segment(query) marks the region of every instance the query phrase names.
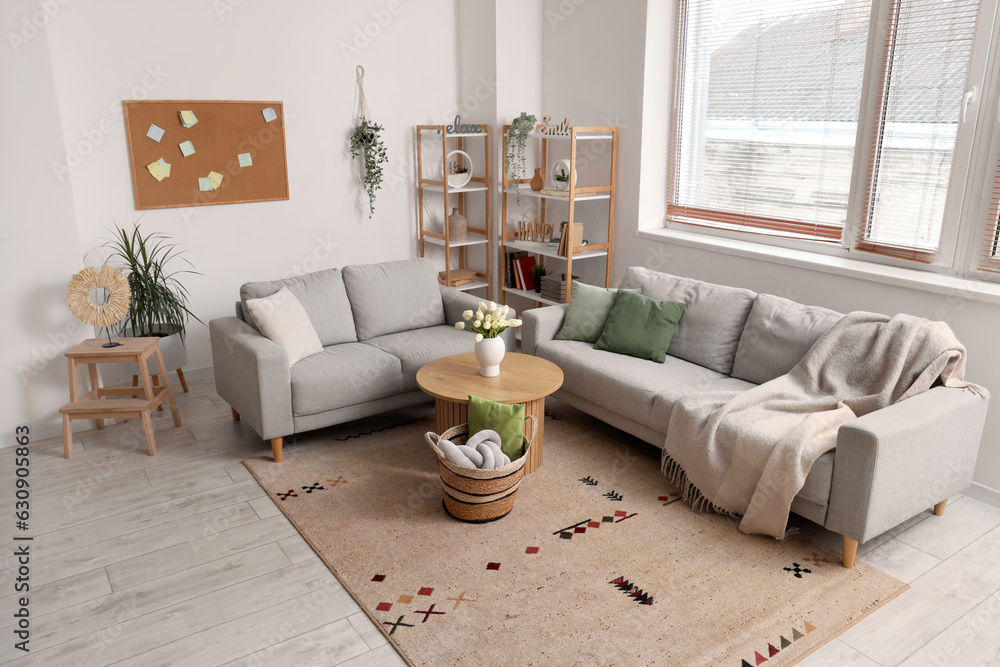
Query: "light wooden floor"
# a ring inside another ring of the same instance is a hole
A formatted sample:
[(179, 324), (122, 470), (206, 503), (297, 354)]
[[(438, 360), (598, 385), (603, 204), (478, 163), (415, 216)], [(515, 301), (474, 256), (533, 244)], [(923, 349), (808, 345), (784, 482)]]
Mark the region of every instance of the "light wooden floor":
[[(296, 665), (392, 666), (404, 664), (244, 468), (242, 459), (270, 454), (270, 448), (245, 423), (231, 421), (229, 408), (215, 392), (211, 379), (190, 380), (191, 393), (177, 395), (185, 426), (174, 430), (165, 411), (155, 417), (158, 456), (148, 457), (140, 428), (133, 422), (77, 433), (73, 460), (63, 460), (61, 439), (34, 442), (31, 449), (32, 518), (28, 534), (33, 535), (31, 568), (32, 652), (26, 655), (12, 648), (13, 560), (9, 548), (0, 558), (0, 663), (27, 665)], [(859, 558), (911, 584), (911, 589), (801, 663), (805, 665), (1000, 665), (1000, 510), (962, 496), (952, 500), (943, 518), (926, 513), (859, 549)], [(6, 518), (13, 513), (13, 449), (0, 458), (0, 509)], [(360, 430), (356, 423), (297, 438), (289, 447)], [(839, 548), (839, 539), (804, 521), (802, 529)], [(594, 424), (620, 439), (629, 437), (599, 423)], [(8, 545), (12, 528), (0, 528)]]

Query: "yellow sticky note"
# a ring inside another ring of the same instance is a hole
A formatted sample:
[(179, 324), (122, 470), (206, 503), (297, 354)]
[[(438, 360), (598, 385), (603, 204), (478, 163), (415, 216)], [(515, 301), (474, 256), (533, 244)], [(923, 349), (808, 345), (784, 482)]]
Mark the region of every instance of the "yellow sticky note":
[(147, 168), (151, 175), (159, 181), (161, 181), (170, 175), (170, 167), (172, 166), (161, 158), (147, 165)]
[(187, 128), (192, 126), (198, 122), (197, 118), (195, 116), (192, 111), (188, 110), (181, 110), (179, 114), (182, 125)]
[(218, 173), (214, 171), (211, 171), (208, 176), (208, 177), (212, 183), (213, 189), (218, 189), (223, 179), (223, 175)]

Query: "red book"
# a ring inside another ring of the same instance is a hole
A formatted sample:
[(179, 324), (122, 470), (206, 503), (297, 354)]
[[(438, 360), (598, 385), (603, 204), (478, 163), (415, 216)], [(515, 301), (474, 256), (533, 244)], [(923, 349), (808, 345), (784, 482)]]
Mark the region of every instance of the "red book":
[(534, 280), (532, 270), (536, 264), (536, 260), (534, 256), (529, 256), (520, 258), (514, 260), (515, 264), (515, 270), (518, 280), (521, 284), (520, 289), (528, 291), (534, 290)]

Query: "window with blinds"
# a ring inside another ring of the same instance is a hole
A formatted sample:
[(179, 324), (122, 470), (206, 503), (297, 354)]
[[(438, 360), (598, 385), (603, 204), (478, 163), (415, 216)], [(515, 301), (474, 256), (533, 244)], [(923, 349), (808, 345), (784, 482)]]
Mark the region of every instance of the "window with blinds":
[(890, 7), (881, 79), (879, 108), (866, 191), (865, 219), (859, 227), (857, 248), (917, 260), (931, 260), (940, 244), (945, 207), (966, 86), (967, 75), (979, 8), (979, 0), (893, 0)]
[(1000, 161), (998, 161), (997, 168), (992, 180), (985, 232), (978, 264), (979, 270), (995, 273), (1000, 273)]
[(870, 0), (756, 0), (682, 0), (680, 8), (678, 71), (668, 196), (668, 219), (672, 221), (839, 242), (846, 220), (868, 35)]

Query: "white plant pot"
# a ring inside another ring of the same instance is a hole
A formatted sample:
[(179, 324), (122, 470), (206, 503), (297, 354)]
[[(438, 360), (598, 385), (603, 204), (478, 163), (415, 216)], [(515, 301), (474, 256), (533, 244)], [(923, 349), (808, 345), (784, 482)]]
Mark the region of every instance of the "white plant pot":
[(480, 375), (486, 377), (495, 377), (499, 375), (500, 371), (500, 365), (505, 355), (505, 344), (503, 339), (499, 337), (493, 338), (484, 338), (475, 344), (475, 356), (480, 365)]
[[(568, 174), (570, 173), (570, 161), (567, 159), (562, 159), (553, 163), (550, 170), (550, 182), (554, 183), (557, 190), (563, 192), (567, 191), (570, 185), (569, 181), (562, 181), (556, 180), (556, 175), (560, 173), (561, 170)], [(572, 179), (575, 184), (576, 178), (576, 172), (574, 169)]]
[[(158, 343), (168, 373), (181, 369), (188, 363), (187, 351), (178, 332), (168, 336), (159, 338)], [(139, 366), (133, 362), (127, 362), (122, 365), (129, 375), (140, 375)], [(150, 375), (160, 375), (154, 354), (147, 361), (147, 365)], [(132, 329), (126, 328), (124, 332), (124, 337), (135, 337)], [(158, 329), (165, 330), (169, 328), (162, 324)]]
[[(449, 188), (461, 188), (468, 184), (473, 176), (473, 166), (471, 157), (462, 150), (451, 150), (446, 157), (450, 163), (453, 156), (464, 156), (464, 160), (458, 160), (468, 167), (468, 172), (460, 174), (452, 174), (446, 176)], [(443, 177), (447, 171), (446, 165), (442, 163), (441, 168)]]

